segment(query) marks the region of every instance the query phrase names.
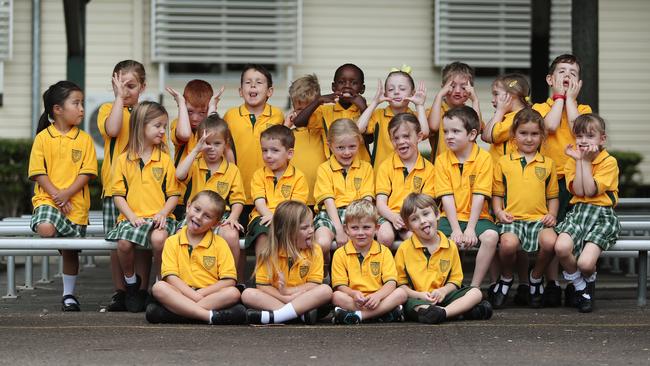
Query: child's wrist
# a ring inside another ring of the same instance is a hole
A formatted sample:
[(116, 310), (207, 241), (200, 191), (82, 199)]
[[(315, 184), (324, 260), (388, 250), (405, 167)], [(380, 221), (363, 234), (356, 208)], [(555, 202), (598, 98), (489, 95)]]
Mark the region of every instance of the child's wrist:
[(563, 101), (567, 99), (566, 95), (561, 93), (554, 93), (551, 98), (553, 101), (562, 100), (564, 100)]

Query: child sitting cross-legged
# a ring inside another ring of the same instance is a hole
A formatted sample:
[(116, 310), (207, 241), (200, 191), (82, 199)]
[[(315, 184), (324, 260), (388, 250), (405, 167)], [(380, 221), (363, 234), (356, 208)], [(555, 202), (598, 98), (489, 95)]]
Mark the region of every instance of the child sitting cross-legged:
[(479, 288), (462, 286), (463, 274), (458, 250), (455, 243), (449, 240), (442, 232), (437, 230), (437, 223), (439, 212), (434, 199), (426, 194), (411, 193), (405, 199), (400, 213), (409, 230), (414, 234), (398, 247), (395, 259), (398, 276), (398, 283), (408, 296), (405, 306), (405, 314), (407, 319), (424, 323), (438, 324), (448, 319), (461, 316), (465, 319), (486, 320), (492, 316), (492, 308), (489, 302), (482, 301), (482, 294)]

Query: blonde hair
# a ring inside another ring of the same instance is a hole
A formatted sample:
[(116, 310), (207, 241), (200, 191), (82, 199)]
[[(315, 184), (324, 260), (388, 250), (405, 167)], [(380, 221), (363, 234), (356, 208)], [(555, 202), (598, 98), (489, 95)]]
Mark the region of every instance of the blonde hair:
[(310, 74), (299, 78), (293, 81), (289, 89), (289, 95), (292, 101), (305, 102), (310, 102), (319, 97), (321, 92), (319, 83), (317, 78), (315, 74)]
[[(162, 116), (168, 117), (166, 109), (158, 103), (149, 101), (145, 101), (136, 105), (131, 114), (129, 124), (129, 138), (125, 150), (130, 155), (140, 156), (141, 155), (144, 143), (144, 130), (146, 125), (152, 121)], [(162, 141), (157, 147), (166, 152), (167, 150), (167, 145), (165, 141)]]
[(363, 142), (363, 138), (356, 123), (350, 119), (345, 118), (341, 118), (334, 121), (330, 127), (328, 131), (327, 139), (330, 145), (334, 143), (336, 139), (345, 136), (355, 136), (359, 141), (360, 146)]
[(516, 73), (507, 74), (499, 76), (494, 80), (493, 85), (502, 88), (505, 92), (515, 96), (522, 104), (526, 106), (530, 105), (529, 101), (530, 89), (529, 83), (524, 75)]
[[(278, 262), (279, 254), (282, 250), (286, 251), (288, 257), (292, 258), (294, 262), (303, 259), (300, 250), (296, 244), (298, 232), (303, 221), (311, 215), (311, 212), (307, 206), (301, 202), (293, 200), (288, 200), (279, 204), (274, 213), (270, 228), (268, 244), (262, 250), (257, 257), (257, 268), (263, 266), (267, 266), (267, 273), (272, 274), (274, 284), (280, 272), (280, 266)], [(320, 250), (317, 246), (312, 246), (311, 251)]]
[(378, 221), (378, 212), (374, 204), (369, 201), (365, 199), (360, 199), (354, 201), (348, 205), (345, 211), (345, 219), (346, 225), (352, 222), (357, 222), (363, 219), (370, 219), (376, 224)]

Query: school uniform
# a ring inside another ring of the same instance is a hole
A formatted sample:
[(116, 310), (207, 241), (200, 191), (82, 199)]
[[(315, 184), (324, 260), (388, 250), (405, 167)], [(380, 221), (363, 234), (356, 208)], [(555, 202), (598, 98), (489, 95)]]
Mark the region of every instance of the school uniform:
[[(375, 168), (379, 167), (382, 163), (394, 153), (394, 148), (392, 144), (390, 134), (388, 130), (388, 126), (391, 120), (396, 115), (390, 106), (389, 106), (385, 108), (376, 109), (371, 116), (366, 130), (366, 134), (372, 134), (374, 143), (371, 156), (371, 163)], [(406, 112), (415, 115), (415, 112), (409, 108)]]
[(286, 249), (280, 249), (278, 254), (277, 263), (278, 268), (273, 268), (270, 258), (267, 262), (258, 263), (256, 267), (256, 286), (272, 286), (277, 288), (279, 279), (278, 273), (282, 274), (285, 287), (296, 287), (308, 283), (322, 284), (323, 280), (323, 270), (324, 262), (321, 247), (314, 243), (311, 248), (306, 248), (299, 250), (299, 258), (295, 259), (288, 255)]
[(434, 182), (434, 177), (435, 173), (433, 164), (425, 159), (418, 153), (417, 160), (410, 173), (407, 169), (397, 153), (394, 153), (380, 165), (377, 171), (376, 192), (376, 196), (383, 195), (388, 198), (387, 205), (392, 212), (399, 213), (404, 200), (410, 193), (420, 193), (435, 197)]
[[(356, 104), (351, 104), (347, 110), (338, 102), (334, 104), (324, 104), (318, 107), (317, 110), (322, 115), (323, 121), (323, 141), (327, 141), (327, 136), (329, 129), (335, 120), (343, 118), (353, 120), (356, 124), (362, 112)], [(361, 160), (368, 162), (370, 162), (370, 155), (366, 146), (362, 143), (359, 147), (358, 154)], [(324, 148), (326, 157), (329, 158), (331, 154), (329, 148), (326, 144)]]
[(495, 123), (492, 130), (491, 136), (492, 142), (490, 145), (489, 152), (493, 159), (495, 164), (502, 156), (507, 155), (517, 150), (516, 145), (513, 140), (510, 131), (513, 123), (514, 117), (519, 111), (513, 111), (504, 115), (503, 120)]
[(354, 246), (352, 241), (348, 241), (344, 246), (337, 249), (333, 255), (331, 274), (332, 286), (335, 290), (339, 286), (346, 286), (354, 290), (360, 291), (366, 296), (376, 292), (385, 284), (391, 281), (397, 282), (397, 274), (393, 257), (389, 249), (373, 240), (365, 257), (361, 255)]
[[(190, 151), (192, 151), (198, 142), (198, 138), (196, 135), (196, 131), (192, 131), (189, 140), (185, 143), (181, 143), (176, 136), (176, 131), (178, 120), (176, 117), (171, 123), (170, 127), (171, 141), (174, 146), (174, 166), (176, 167), (186, 158)], [(187, 201), (186, 192), (188, 188), (185, 183), (179, 181), (179, 188), (180, 194), (177, 206), (183, 209)]]
[(293, 129), (295, 140), (294, 155), (291, 161), (294, 166), (304, 174), (309, 188), (309, 192), (307, 200), (307, 205), (312, 206), (316, 203), (314, 197), (313, 189), (317, 179), (317, 172), (319, 165), (327, 160), (324, 151), (327, 147), (323, 138), (322, 114), (314, 112), (310, 118), (307, 126)]

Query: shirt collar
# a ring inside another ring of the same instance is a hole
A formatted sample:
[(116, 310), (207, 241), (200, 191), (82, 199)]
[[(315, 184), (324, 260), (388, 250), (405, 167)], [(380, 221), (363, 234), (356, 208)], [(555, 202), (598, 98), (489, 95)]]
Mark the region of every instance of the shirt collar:
[(80, 132), (79, 128), (75, 127), (77, 126), (72, 127), (64, 136), (60, 131), (59, 132), (53, 124), (49, 124), (51, 125), (47, 127), (47, 130), (51, 137), (55, 138), (56, 137), (66, 137), (72, 140), (76, 139)]
[[(152, 162), (156, 162), (161, 160), (161, 158), (162, 152), (160, 148), (154, 145), (150, 160)], [(137, 154), (134, 154), (128, 153), (127, 158), (132, 161), (135, 161), (141, 159)]]
[[(222, 158), (222, 161), (219, 166), (216, 172), (217, 173), (221, 174), (225, 174), (229, 164), (225, 158)], [(200, 170), (210, 170), (210, 169), (207, 164), (207, 163), (203, 157), (198, 157), (198, 165)]]
[[(210, 230), (209, 230), (197, 245), (205, 248), (209, 248), (212, 244), (214, 237), (214, 233)], [(180, 230), (179, 235), (179, 243), (183, 245), (190, 245), (189, 240), (187, 234), (187, 226), (185, 226)]]
[[(377, 241), (373, 240), (367, 254), (369, 255), (372, 254), (377, 254), (381, 252), (381, 246)], [(344, 245), (346, 254), (357, 254), (359, 253), (355, 247), (351, 240), (350, 240)]]
[[(510, 158), (512, 160), (519, 160), (524, 156), (520, 154), (519, 151), (513, 151), (512, 153), (511, 151)], [(541, 163), (545, 162), (545, 158), (544, 157), (540, 152), (536, 152), (535, 156), (533, 160)]]
[[(449, 248), (450, 244), (448, 239), (441, 231), (437, 231), (437, 234), (440, 239), (437, 251), (441, 248)], [(411, 238), (413, 244), (413, 248), (420, 249), (425, 247), (416, 235), (412, 235)]]
[[(294, 175), (295, 173), (295, 168), (290, 162), (287, 167), (282, 176), (283, 178), (286, 177), (290, 177)], [(265, 176), (268, 177), (275, 177), (275, 175), (272, 170), (265, 166), (264, 168)]]
[[(471, 161), (475, 161), (477, 157), (479, 152), (479, 148), (477, 143), (473, 142), (472, 150), (469, 156), (465, 162), (466, 163)], [(460, 163), (455, 153), (451, 152), (450, 155), (451, 163), (454, 164), (460, 164)]]
[[(384, 116), (387, 117), (394, 117), (395, 115), (395, 113), (390, 106), (389, 106), (384, 109)], [(410, 108), (406, 108), (408, 109), (403, 113), (407, 113), (414, 114), (412, 110)]]
[[(344, 169), (341, 164), (337, 161), (334, 155), (335, 154), (331, 154), (330, 159), (330, 165), (332, 169), (332, 170), (337, 171), (344, 170)], [(358, 154), (357, 154), (353, 160), (350, 166), (350, 168), (359, 168), (360, 164), (360, 160)]]
[[(420, 170), (424, 169), (425, 165), (424, 160), (421, 154), (418, 151), (418, 154), (413, 170)], [(398, 154), (397, 152), (393, 153), (393, 160), (392, 158), (394, 168), (399, 168), (401, 169), (405, 167), (404, 163), (401, 160)]]
[(355, 112), (359, 112), (359, 109), (357, 105), (353, 104), (352, 103), (348, 109), (346, 109), (338, 102), (334, 105), (333, 109), (334, 111), (339, 112), (346, 111)]
[[(239, 112), (240, 116), (244, 117), (248, 117), (251, 113), (247, 108), (245, 104), (241, 104), (239, 108)], [(268, 116), (267, 117), (272, 115), (272, 111), (271, 107), (267, 102), (261, 115), (266, 116)]]
[(593, 161), (592, 163), (593, 165), (598, 164), (599, 164), (608, 157), (610, 156), (606, 149), (604, 149), (600, 151), (600, 152)]

